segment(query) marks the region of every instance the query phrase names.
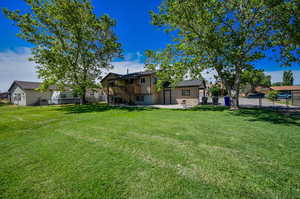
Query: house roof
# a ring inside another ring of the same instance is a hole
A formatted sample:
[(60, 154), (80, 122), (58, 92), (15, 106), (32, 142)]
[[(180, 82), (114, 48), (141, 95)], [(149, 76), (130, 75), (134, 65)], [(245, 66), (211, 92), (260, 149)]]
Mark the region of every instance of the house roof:
[(7, 92), (1, 92), (0, 94), (0, 98), (7, 98), (9, 93)]
[[(40, 87), (41, 83), (42, 82), (37, 82), (21, 81), (14, 81), (8, 90), (10, 91), (15, 84), (19, 86), (21, 89), (26, 90), (31, 90), (38, 89)], [(54, 90), (57, 88), (54, 86), (50, 86), (49, 90), (50, 88), (50, 90)]]
[(109, 76), (114, 75), (117, 77), (121, 77), (123, 75), (119, 74), (110, 72), (111, 73), (109, 73), (103, 78), (102, 78), (101, 82), (102, 82), (109, 77)]
[(122, 74), (112, 73), (107, 74), (101, 81), (102, 82), (111, 75), (115, 75), (117, 77), (115, 78), (114, 79), (114, 80), (121, 79), (131, 79), (138, 78), (138, 77), (150, 75), (155, 74), (155, 71), (151, 71), (153, 70), (149, 71), (146, 71), (131, 73), (123, 75)]
[(282, 91), (287, 91), (300, 90), (300, 86), (274, 86), (270, 88), (273, 90)]
[(205, 88), (205, 84), (204, 81), (198, 80), (183, 80), (185, 81), (178, 82), (176, 85), (176, 87), (200, 87)]
[(146, 71), (131, 73), (123, 75), (122, 74), (122, 78), (126, 79), (127, 78), (133, 78), (137, 77), (150, 75), (155, 74), (155, 71), (149, 70), (150, 71)]
[[(110, 73), (104, 77), (101, 81), (101, 82), (103, 81), (111, 75), (116, 75), (116, 77), (112, 79), (114, 80), (123, 79), (132, 79), (144, 76), (155, 74), (156, 72), (152, 70), (148, 70), (150, 71), (146, 71), (131, 73), (123, 75), (115, 73)], [(183, 80), (185, 81), (181, 81), (176, 84), (176, 87), (198, 87), (205, 88), (205, 82), (201, 80)], [(169, 87), (169, 83), (168, 84), (167, 82), (166, 87)]]

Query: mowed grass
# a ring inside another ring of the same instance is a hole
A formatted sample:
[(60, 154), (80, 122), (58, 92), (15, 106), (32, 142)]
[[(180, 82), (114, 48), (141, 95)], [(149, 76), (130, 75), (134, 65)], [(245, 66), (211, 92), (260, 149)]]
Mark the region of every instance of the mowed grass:
[(38, 198), (44, 199), (51, 198), (59, 199), (128, 198), (137, 199), (156, 198), (188, 198), (300, 198), (300, 120), (269, 111), (244, 109), (234, 112), (221, 107), (201, 107), (190, 110), (168, 110), (145, 108), (122, 108), (99, 105), (71, 106), (28, 107), (0, 106), (0, 198), (18, 199), (27, 198), (33, 199)]

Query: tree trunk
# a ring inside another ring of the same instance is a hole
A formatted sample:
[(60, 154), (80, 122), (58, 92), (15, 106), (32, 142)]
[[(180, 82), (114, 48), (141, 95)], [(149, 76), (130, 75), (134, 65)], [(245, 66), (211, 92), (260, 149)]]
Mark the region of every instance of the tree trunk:
[(241, 68), (240, 66), (236, 66), (236, 72), (234, 84), (234, 91), (233, 98), (231, 106), (231, 110), (238, 110), (239, 108), (239, 96), (241, 76)]
[(256, 88), (252, 83), (251, 86), (251, 90), (250, 88), (251, 92), (251, 93), (255, 93), (256, 92)]
[(80, 98), (80, 105), (85, 105), (87, 103), (86, 100), (85, 94), (83, 95), (81, 95)]
[(80, 105), (85, 105), (87, 103), (86, 98), (86, 89), (84, 88), (83, 87), (81, 92), (80, 99)]
[(239, 91), (235, 90), (234, 91), (232, 99), (233, 97), (232, 101), (230, 110), (231, 109), (232, 110), (238, 110), (239, 108)]

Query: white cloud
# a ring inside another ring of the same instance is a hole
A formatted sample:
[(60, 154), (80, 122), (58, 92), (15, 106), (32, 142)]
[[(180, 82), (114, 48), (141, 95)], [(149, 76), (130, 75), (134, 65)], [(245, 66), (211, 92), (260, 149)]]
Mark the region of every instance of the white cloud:
[(126, 74), (128, 69), (128, 71), (129, 73), (143, 71), (141, 70), (145, 70), (145, 65), (141, 63), (137, 60), (133, 61), (126, 61), (114, 62), (111, 64), (115, 67), (109, 72), (112, 72), (122, 74)]
[[(264, 72), (268, 75), (271, 75), (272, 77), (271, 81), (274, 83), (275, 82), (282, 82), (282, 78), (284, 70), (280, 70), (282, 71), (273, 71), (267, 72), (269, 71)], [(294, 84), (300, 84), (300, 70), (293, 70), (294, 78)], [(289, 70), (288, 68), (285, 70)]]
[(19, 48), (15, 51), (7, 50), (8, 51), (0, 52), (0, 90), (4, 91), (8, 89), (11, 84), (14, 80), (34, 81), (38, 81), (33, 62), (29, 62), (28, 59), (30, 57), (31, 53), (29, 48)]
[[(14, 51), (9, 50), (0, 52), (0, 91), (6, 91), (10, 86), (14, 80), (29, 81), (41, 81), (37, 76), (36, 70), (33, 62), (28, 61), (28, 59), (31, 55), (30, 49), (22, 47)], [(136, 72), (144, 70), (144, 64), (140, 63), (138, 55), (138, 59), (132, 61), (128, 60), (115, 62), (111, 63), (114, 65), (114, 69), (108, 72), (113, 72), (122, 74), (126, 74), (128, 68), (129, 73)], [(128, 57), (131, 57), (131, 53)]]

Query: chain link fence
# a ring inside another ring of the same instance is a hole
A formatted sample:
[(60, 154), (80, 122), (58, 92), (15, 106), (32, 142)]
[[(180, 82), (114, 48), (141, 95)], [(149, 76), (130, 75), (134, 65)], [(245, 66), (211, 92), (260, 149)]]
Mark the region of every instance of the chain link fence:
[(300, 91), (292, 91), (292, 105), (296, 106), (300, 106)]
[[(274, 101), (271, 100), (267, 98), (254, 98), (240, 97), (239, 99), (239, 103), (241, 107), (258, 108), (270, 108), (281, 109), (285, 109), (289, 108), (290, 109), (295, 108), (299, 108), (300, 110), (300, 92), (299, 90), (299, 95), (295, 96), (294, 97), (294, 94), (292, 98), (284, 99), (278, 99)], [(225, 102), (224, 97), (219, 97), (219, 105), (225, 105)], [(208, 104), (212, 104), (212, 100), (209, 96), (208, 100)]]

